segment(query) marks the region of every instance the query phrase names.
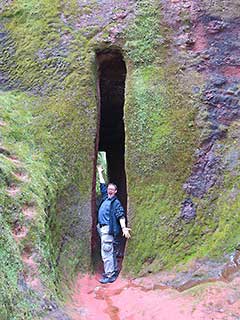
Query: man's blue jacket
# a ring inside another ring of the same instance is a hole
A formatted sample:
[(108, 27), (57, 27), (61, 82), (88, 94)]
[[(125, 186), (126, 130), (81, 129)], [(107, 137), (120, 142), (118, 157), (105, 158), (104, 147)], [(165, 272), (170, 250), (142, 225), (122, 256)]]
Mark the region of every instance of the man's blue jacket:
[[(119, 234), (121, 230), (121, 226), (120, 225), (119, 220), (121, 217), (125, 217), (125, 213), (120, 201), (119, 200), (116, 196), (115, 196), (111, 198), (110, 211), (109, 230), (109, 234), (114, 236), (115, 237)], [(106, 184), (102, 183), (100, 183), (100, 187), (102, 198), (99, 207), (99, 209), (103, 201), (107, 199), (108, 195), (107, 192), (107, 188)]]

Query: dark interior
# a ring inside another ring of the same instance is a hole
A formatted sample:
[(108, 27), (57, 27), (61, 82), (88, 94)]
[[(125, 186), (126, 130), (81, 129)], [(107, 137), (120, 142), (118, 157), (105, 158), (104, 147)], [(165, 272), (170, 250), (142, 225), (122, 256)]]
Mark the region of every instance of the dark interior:
[(98, 72), (100, 107), (100, 117), (99, 140), (98, 151), (106, 151), (108, 174), (108, 181), (116, 184), (118, 188), (118, 192), (117, 195), (125, 208), (127, 204), (126, 183), (125, 166), (124, 162), (125, 142), (124, 122), (123, 118), (124, 114), (124, 93), (125, 89), (126, 67), (121, 52), (112, 50), (98, 53), (97, 54)]

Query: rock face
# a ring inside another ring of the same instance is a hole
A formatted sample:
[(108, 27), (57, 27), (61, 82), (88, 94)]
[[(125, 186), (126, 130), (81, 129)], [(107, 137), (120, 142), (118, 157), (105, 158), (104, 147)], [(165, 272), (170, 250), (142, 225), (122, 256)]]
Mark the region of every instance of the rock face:
[[(22, 0), (18, 2), (6, 1), (0, 5), (1, 19), (0, 47), (1, 167), (1, 195), (3, 254), (5, 261), (12, 261), (10, 269), (2, 269), (7, 281), (0, 284), (4, 289), (10, 280), (12, 291), (2, 294), (0, 318), (7, 319), (17, 313), (31, 315), (51, 305), (53, 292), (57, 282), (67, 283), (79, 268), (90, 269), (92, 262), (92, 251), (96, 237), (95, 230), (95, 169), (100, 127), (99, 66), (95, 55), (118, 54), (126, 65), (125, 89), (121, 86), (125, 93), (123, 112), (124, 118), (125, 152), (121, 164), (125, 170), (118, 179), (123, 182), (122, 174), (126, 174), (126, 186), (123, 197), (127, 201), (128, 217), (133, 235), (127, 246), (123, 266), (124, 272), (136, 274), (159, 271), (190, 259), (206, 257), (225, 259), (238, 246), (239, 222), (239, 176), (240, 146), (239, 100), (240, 90), (239, 34), (240, 26), (238, 0), (220, 2), (212, 0), (93, 1), (49, 1)], [(28, 290), (40, 293), (35, 300), (28, 300)], [(28, 261), (34, 264), (34, 275), (29, 270)], [(114, 161), (112, 163), (110, 176), (115, 176)], [(37, 300), (43, 307), (36, 310)], [(108, 159), (117, 159), (111, 153)], [(18, 248), (12, 252), (11, 246)]]

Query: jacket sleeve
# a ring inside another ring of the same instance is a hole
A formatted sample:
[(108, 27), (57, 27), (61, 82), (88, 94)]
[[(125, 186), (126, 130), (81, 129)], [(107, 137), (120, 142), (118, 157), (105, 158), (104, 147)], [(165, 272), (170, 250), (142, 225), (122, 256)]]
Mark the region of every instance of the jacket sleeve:
[(103, 199), (107, 197), (107, 187), (105, 183), (100, 183), (100, 187), (101, 195)]
[(125, 217), (125, 213), (124, 209), (121, 204), (119, 200), (117, 203), (117, 204), (115, 212), (115, 215), (118, 220), (123, 217)]

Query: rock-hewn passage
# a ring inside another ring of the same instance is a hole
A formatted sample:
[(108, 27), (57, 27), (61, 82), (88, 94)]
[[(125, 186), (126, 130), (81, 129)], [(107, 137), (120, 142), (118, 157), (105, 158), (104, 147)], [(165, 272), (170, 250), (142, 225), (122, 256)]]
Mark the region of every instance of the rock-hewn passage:
[[(178, 274), (171, 283), (184, 289), (194, 284), (215, 278), (218, 269), (224, 279), (239, 266), (236, 250), (239, 246), (240, 222), (240, 108), (239, 101), (240, 91), (239, 0), (121, 0), (117, 1), (31, 0), (12, 1), (1, 1), (0, 8), (0, 220), (1, 227), (0, 248), (1, 259), (0, 276), (0, 319), (31, 320), (56, 307), (58, 293), (67, 294), (63, 290), (79, 272), (92, 270), (96, 215), (95, 210), (96, 156), (99, 149), (107, 152), (108, 177), (119, 186), (119, 197), (127, 209), (129, 225), (132, 229), (132, 238), (127, 242), (122, 271), (132, 277), (156, 274), (162, 270), (176, 268)], [(116, 313), (110, 316), (120, 318), (123, 311), (131, 319), (130, 311), (121, 308), (122, 301), (111, 303), (113, 296), (106, 307)], [(136, 288), (127, 287), (118, 296), (131, 295)], [(202, 262), (206, 263), (192, 272), (190, 266)], [(228, 261), (232, 261), (226, 269), (222, 268)], [(151, 311), (144, 309), (143, 314)]]
[(125, 161), (124, 157), (125, 149), (125, 143), (124, 112), (125, 87), (126, 71), (126, 67), (121, 52), (116, 50), (108, 50), (97, 53), (98, 74), (100, 114), (99, 143), (98, 151), (106, 151), (109, 181), (114, 182), (118, 187), (118, 196), (125, 208), (127, 203), (126, 186)]

